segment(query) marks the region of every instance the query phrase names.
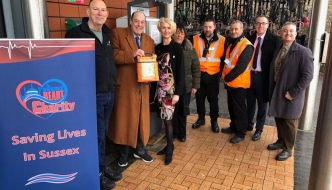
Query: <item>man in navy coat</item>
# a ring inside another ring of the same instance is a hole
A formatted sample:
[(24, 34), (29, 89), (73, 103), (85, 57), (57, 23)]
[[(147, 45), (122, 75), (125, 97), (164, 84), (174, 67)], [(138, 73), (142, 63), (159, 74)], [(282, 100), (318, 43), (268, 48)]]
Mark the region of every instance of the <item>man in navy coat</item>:
[(282, 45), (275, 51), (270, 69), (269, 86), (269, 91), (270, 105), (268, 115), (276, 117), (275, 118), (278, 134), (278, 140), (274, 143), (267, 146), (268, 150), (275, 150), (282, 149), (282, 152), (276, 156), (276, 160), (283, 161), (292, 156), (292, 150), (294, 146), (298, 124), (298, 120), (302, 113), (305, 97), (305, 90), (309, 85), (313, 77), (313, 58), (311, 50), (298, 44), (295, 40), (297, 33), (295, 24), (291, 22), (286, 22), (281, 30)]
[(269, 78), (270, 66), (273, 56), (274, 51), (281, 44), (280, 37), (273, 34), (267, 30), (269, 24), (266, 16), (262, 15), (255, 18), (255, 33), (249, 36), (248, 39), (255, 47), (255, 51), (254, 55), (253, 64), (251, 70), (251, 83), (250, 87), (247, 91), (247, 112), (248, 122), (247, 131), (252, 131), (254, 127), (254, 117), (256, 110), (256, 100), (257, 102), (257, 110), (255, 132), (252, 137), (252, 140), (255, 141), (259, 140), (263, 131), (263, 129), (266, 117), (268, 101), (269, 82)]

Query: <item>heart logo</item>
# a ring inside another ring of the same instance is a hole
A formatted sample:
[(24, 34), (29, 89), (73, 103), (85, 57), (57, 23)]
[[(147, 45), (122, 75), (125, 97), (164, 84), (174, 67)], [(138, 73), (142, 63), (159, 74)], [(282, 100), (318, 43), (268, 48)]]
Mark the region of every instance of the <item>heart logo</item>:
[(75, 107), (75, 102), (70, 102), (66, 101), (68, 93), (68, 89), (65, 83), (58, 79), (50, 79), (42, 84), (36, 81), (32, 80), (27, 80), (22, 82), (17, 86), (16, 91), (16, 96), (19, 102), (27, 111), (36, 116), (43, 119), (46, 119), (52, 116), (56, 113), (61, 112), (73, 111)]

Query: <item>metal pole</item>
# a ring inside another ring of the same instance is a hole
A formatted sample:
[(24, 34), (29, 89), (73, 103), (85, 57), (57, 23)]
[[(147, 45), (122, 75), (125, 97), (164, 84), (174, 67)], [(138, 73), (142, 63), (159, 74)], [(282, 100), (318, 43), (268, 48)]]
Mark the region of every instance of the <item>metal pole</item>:
[[(311, 190), (332, 190), (332, 158), (331, 160), (332, 152), (331, 140), (332, 138), (332, 119), (331, 115), (332, 111), (332, 54), (329, 54), (327, 60), (324, 76), (318, 117), (314, 146), (311, 168), (308, 189)], [(329, 45), (328, 52), (332, 52), (332, 40), (329, 40)]]
[(44, 0), (22, 0), (23, 17), (24, 21), (26, 36), (28, 38), (40, 39), (49, 38), (49, 29), (47, 16), (46, 1)]
[(305, 103), (299, 125), (299, 129), (307, 130), (311, 130), (312, 128), (314, 109), (315, 103), (315, 99), (317, 88), (319, 75), (320, 65), (319, 61), (321, 49), (321, 40), (324, 34), (325, 30), (326, 21), (329, 1), (325, 0), (315, 0), (313, 3), (312, 13), (309, 37), (309, 48), (312, 50), (314, 59), (314, 77), (306, 91), (306, 98)]
[(14, 28), (13, 23), (12, 13), (11, 9), (11, 5), (10, 0), (2, 0), (3, 10), (4, 15), (4, 19), (6, 27), (5, 26), (6, 30), (7, 38), (15, 38)]
[(167, 4), (167, 9), (166, 16), (164, 17), (171, 18), (174, 22), (174, 1), (171, 2), (173, 3)]

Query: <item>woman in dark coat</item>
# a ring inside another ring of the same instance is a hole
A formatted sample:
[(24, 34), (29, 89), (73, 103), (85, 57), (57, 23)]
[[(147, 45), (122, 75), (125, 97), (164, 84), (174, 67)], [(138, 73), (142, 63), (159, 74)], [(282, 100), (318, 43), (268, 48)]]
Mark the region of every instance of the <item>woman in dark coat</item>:
[(156, 46), (155, 51), (157, 55), (158, 66), (159, 72), (159, 80), (157, 86), (157, 97), (159, 109), (159, 115), (164, 122), (165, 126), (166, 136), (167, 140), (167, 144), (165, 148), (157, 154), (165, 154), (165, 164), (167, 165), (172, 162), (172, 158), (174, 147), (172, 138), (173, 136), (173, 129), (172, 120), (174, 112), (175, 104), (179, 101), (179, 97), (183, 94), (185, 89), (184, 76), (184, 66), (183, 61), (184, 61), (182, 48), (181, 45), (173, 41), (171, 37), (176, 31), (176, 25), (171, 19), (162, 17), (159, 21), (157, 26), (162, 36), (162, 42)]
[(199, 60), (196, 52), (192, 44), (189, 40), (185, 38), (187, 32), (182, 23), (177, 23), (177, 28), (176, 33), (172, 36), (173, 40), (181, 45), (183, 49), (184, 58), (185, 72), (185, 82), (186, 90), (182, 97), (181, 95), (178, 103), (177, 103), (175, 108), (176, 112), (173, 118), (173, 138), (177, 137), (181, 143), (186, 141), (186, 129), (187, 117), (190, 113), (189, 106), (191, 94), (195, 94), (200, 87), (200, 76), (201, 78), (200, 65)]

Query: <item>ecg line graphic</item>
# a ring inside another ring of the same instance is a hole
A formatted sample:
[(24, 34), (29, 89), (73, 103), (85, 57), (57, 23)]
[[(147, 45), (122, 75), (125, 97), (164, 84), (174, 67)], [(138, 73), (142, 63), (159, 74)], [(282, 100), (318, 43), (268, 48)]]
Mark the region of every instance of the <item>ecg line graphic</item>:
[(0, 50), (2, 48), (7, 49), (9, 58), (11, 59), (11, 53), (12, 49), (16, 48), (17, 49), (24, 48), (28, 49), (29, 55), (30, 60), (31, 58), (32, 49), (37, 48), (53, 48), (66, 47), (70, 48), (71, 47), (75, 47), (73, 48), (80, 47), (85, 48), (92, 47), (92, 45), (87, 45), (67, 46), (69, 45), (63, 46), (38, 46), (30, 40), (29, 39), (29, 44), (28, 46), (24, 45), (17, 45), (11, 41), (9, 39), (8, 43), (9, 42), (8, 46), (0, 46)]

